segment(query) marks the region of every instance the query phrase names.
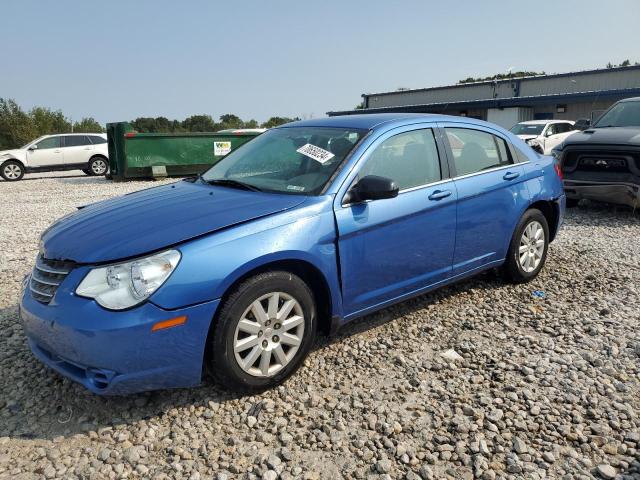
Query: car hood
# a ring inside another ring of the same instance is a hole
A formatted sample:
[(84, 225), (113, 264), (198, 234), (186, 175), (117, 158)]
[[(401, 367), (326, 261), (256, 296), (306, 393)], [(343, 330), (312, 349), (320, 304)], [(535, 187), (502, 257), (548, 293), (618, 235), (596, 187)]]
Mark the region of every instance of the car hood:
[(0, 153), (0, 157), (4, 156), (5, 155), (13, 156), (17, 156), (23, 151), (20, 149), (12, 149), (8, 150), (1, 150)]
[(534, 139), (538, 137), (537, 135), (529, 135), (523, 134), (521, 135), (517, 135), (520, 139), (525, 140), (523, 141)]
[(640, 146), (640, 127), (609, 127), (607, 128), (591, 128), (584, 131), (571, 134), (564, 142), (565, 145), (574, 144), (594, 144), (592, 145), (603, 144), (628, 145)]
[(115, 261), (138, 256), (172, 246), (193, 238), (294, 207), (304, 202), (307, 196), (263, 193), (182, 181), (174, 184), (152, 188), (87, 206), (59, 220), (42, 234), (41, 251), (46, 258), (66, 260), (91, 264)]

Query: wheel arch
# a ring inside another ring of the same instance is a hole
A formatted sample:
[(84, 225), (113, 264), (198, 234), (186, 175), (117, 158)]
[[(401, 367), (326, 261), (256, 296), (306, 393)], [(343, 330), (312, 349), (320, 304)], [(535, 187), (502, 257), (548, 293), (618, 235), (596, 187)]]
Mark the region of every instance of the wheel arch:
[(550, 237), (549, 242), (553, 241), (555, 238), (560, 215), (559, 208), (555, 202), (543, 200), (539, 200), (529, 205), (528, 210), (533, 209), (537, 209), (542, 212), (548, 224)]
[(3, 160), (0, 164), (0, 167), (5, 165), (8, 162), (12, 161), (20, 164), (25, 171), (26, 171), (27, 166), (26, 166), (25, 162), (17, 158), (11, 157), (13, 158), (7, 158)]
[(103, 154), (99, 153), (94, 153), (96, 154), (91, 155), (87, 163), (91, 162), (92, 160), (96, 158), (100, 158), (104, 159), (107, 163), (109, 162), (108, 157)]
[[(312, 263), (306, 260), (295, 258), (271, 260), (249, 269), (236, 276), (226, 287), (222, 296), (220, 304), (222, 305), (233, 291), (242, 283), (252, 277), (264, 272), (277, 270), (290, 272), (298, 276), (308, 285), (312, 292), (316, 303), (318, 323), (319, 330), (325, 333), (329, 333), (331, 318), (333, 311), (331, 290), (327, 279), (320, 269)], [(212, 323), (212, 325), (215, 321), (215, 316)]]

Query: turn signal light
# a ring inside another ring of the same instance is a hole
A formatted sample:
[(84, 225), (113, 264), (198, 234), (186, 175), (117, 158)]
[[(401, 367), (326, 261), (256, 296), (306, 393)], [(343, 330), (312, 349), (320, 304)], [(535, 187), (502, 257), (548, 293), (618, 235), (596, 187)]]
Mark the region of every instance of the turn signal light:
[(187, 316), (181, 316), (170, 319), (155, 323), (152, 327), (152, 332), (170, 328), (182, 325), (187, 321)]

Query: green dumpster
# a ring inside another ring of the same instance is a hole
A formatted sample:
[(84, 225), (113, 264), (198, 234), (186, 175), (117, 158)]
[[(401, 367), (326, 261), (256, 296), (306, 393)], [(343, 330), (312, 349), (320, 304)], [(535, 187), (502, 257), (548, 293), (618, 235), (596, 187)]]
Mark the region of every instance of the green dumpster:
[(182, 133), (136, 133), (128, 122), (107, 123), (107, 131), (110, 171), (108, 178), (118, 181), (136, 178), (152, 178), (158, 176), (186, 176), (201, 173), (232, 151), (261, 133), (244, 131), (232, 132)]

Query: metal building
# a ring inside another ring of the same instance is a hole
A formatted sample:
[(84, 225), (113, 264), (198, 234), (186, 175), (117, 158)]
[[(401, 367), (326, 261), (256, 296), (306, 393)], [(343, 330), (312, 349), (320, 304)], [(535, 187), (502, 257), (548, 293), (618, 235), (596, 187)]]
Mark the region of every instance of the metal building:
[(364, 109), (357, 110), (328, 112), (329, 116), (363, 113), (396, 112), (411, 112), (436, 113), (465, 116), (486, 120), (508, 128), (520, 121), (539, 119), (566, 119), (575, 120), (599, 114), (613, 103), (621, 99), (640, 95), (640, 65), (566, 73), (477, 82), (438, 87), (403, 90), (362, 95)]

